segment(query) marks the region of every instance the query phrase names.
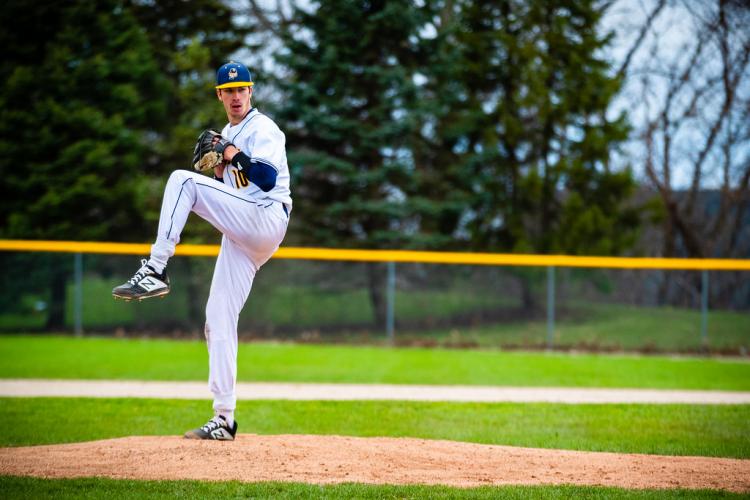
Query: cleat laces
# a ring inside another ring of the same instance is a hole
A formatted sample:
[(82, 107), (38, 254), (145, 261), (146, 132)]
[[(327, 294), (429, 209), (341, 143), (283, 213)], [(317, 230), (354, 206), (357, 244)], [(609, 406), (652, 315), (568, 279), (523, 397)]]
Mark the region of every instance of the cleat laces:
[(214, 417), (208, 421), (205, 425), (201, 427), (201, 431), (202, 430), (207, 433), (210, 434), (211, 431), (218, 429), (221, 425), (219, 421), (219, 417)]
[(153, 272), (151, 270), (147, 265), (147, 260), (142, 258), (141, 262), (142, 266), (129, 281), (130, 285), (135, 285), (142, 279)]

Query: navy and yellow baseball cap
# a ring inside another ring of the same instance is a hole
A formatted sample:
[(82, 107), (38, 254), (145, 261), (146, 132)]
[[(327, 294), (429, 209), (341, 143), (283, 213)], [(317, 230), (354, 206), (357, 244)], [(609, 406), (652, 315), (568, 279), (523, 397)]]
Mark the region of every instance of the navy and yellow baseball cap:
[(230, 88), (237, 87), (253, 86), (252, 77), (247, 67), (240, 63), (230, 61), (219, 68), (217, 72), (216, 83), (216, 89)]

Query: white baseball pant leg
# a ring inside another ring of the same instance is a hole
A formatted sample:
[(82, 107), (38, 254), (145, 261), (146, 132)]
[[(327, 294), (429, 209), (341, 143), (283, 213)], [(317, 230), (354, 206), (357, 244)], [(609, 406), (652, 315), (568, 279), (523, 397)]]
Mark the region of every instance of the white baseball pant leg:
[(235, 392), (237, 365), (237, 345), (238, 341), (237, 330), (239, 315), (250, 292), (257, 269), (251, 258), (240, 246), (233, 242), (225, 235), (222, 239), (221, 249), (216, 264), (206, 307), (206, 317), (205, 332), (209, 355), (209, 387), (214, 396), (213, 409), (218, 410), (233, 411), (236, 406), (236, 396)]
[(180, 239), (181, 232), (192, 210), (223, 233), (222, 245), (215, 269), (206, 310), (206, 336), (209, 354), (209, 387), (214, 395), (214, 409), (234, 411), (236, 404), (237, 325), (239, 314), (250, 292), (256, 272), (278, 248), (285, 234), (288, 220), (280, 203), (272, 202), (264, 204), (242, 196), (233, 188), (200, 174), (184, 170), (176, 170), (170, 177), (166, 186), (161, 211), (157, 239), (152, 247), (150, 263), (158, 273), (162, 271)]

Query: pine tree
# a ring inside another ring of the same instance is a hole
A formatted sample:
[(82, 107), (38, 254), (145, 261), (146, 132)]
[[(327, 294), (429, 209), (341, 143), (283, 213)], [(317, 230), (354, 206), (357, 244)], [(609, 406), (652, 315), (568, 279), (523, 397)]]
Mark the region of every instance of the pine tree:
[[(164, 101), (156, 98), (164, 89), (165, 79), (152, 57), (146, 35), (132, 16), (115, 0), (98, 2), (41, 2), (30, 7), (27, 2), (11, 1), (4, 4), (0, 20), (3, 26), (4, 57), (0, 69), (0, 77), (4, 83), (0, 97), (0, 173), (4, 180), (1, 193), (4, 208), (0, 217), (0, 238), (101, 240), (139, 237), (139, 227), (131, 221), (138, 220), (139, 208), (135, 191), (147, 141), (146, 133), (152, 123), (166, 112)], [(49, 329), (62, 329), (67, 268), (58, 266), (50, 270), (51, 306), (47, 323)]]
[(449, 100), (432, 108), (438, 111), (431, 118), (439, 125), (429, 138), (433, 157), (452, 157), (451, 163), (462, 167), (456, 185), (470, 199), (464, 228), (468, 246), (475, 249), (548, 253), (591, 253), (608, 255), (621, 252), (632, 243), (638, 220), (635, 211), (624, 206), (635, 186), (631, 173), (610, 171), (609, 155), (626, 137), (628, 128), (624, 116), (607, 119), (607, 108), (621, 85), (598, 54), (608, 39), (597, 32), (601, 12), (594, 0), (542, 1), (505, 0), (501, 2), (460, 2), (459, 14), (441, 26), (442, 37), (436, 40), (428, 87), (435, 96), (450, 95)]
[[(412, 76), (418, 57), (415, 37), (422, 13), (408, 1), (362, 0), (323, 0), (313, 4), (310, 13), (297, 10), (296, 21), (304, 30), (286, 35), (284, 52), (279, 59), (289, 73), (278, 83), (287, 97), (277, 115), (285, 127), (294, 184), (296, 210), (304, 214), (303, 241), (335, 247), (401, 248), (411, 243), (408, 229), (409, 211), (404, 192), (410, 180), (412, 166), (409, 145), (414, 125), (410, 115), (416, 96)], [(369, 274), (370, 293), (377, 323), (384, 324), (385, 304), (382, 294), (384, 271), (371, 264)]]
[[(429, 191), (418, 185), (423, 196), (441, 194), (446, 199), (465, 204), (460, 216), (452, 218), (449, 225), (456, 247), (484, 251), (613, 255), (620, 253), (632, 246), (639, 223), (638, 211), (627, 203), (636, 186), (630, 171), (612, 171), (609, 166), (610, 153), (627, 137), (628, 126), (624, 116), (607, 117), (608, 106), (621, 85), (599, 53), (609, 40), (597, 31), (602, 11), (595, 0), (508, 0), (480, 1), (434, 2), (437, 36), (423, 42), (430, 47), (422, 101), (431, 103), (422, 109), (423, 121), (432, 125), (417, 139), (416, 169), (443, 181)], [(538, 273), (518, 269), (524, 291), (524, 305), (530, 309), (535, 304), (529, 286)]]

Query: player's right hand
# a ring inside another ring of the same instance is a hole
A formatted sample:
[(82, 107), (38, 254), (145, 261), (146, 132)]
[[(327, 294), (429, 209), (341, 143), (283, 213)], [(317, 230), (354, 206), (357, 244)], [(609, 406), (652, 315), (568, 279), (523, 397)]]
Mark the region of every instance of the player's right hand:
[(214, 176), (220, 179), (224, 177), (223, 176), (224, 170), (226, 166), (226, 162), (225, 161), (214, 167)]

